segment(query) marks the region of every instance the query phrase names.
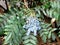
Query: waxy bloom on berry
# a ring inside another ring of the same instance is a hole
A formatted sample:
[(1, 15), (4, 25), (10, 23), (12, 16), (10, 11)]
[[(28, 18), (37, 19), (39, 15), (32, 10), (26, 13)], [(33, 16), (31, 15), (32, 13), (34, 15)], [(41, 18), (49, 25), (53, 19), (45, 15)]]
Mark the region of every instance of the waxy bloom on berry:
[(37, 30), (40, 30), (41, 29), (39, 20), (35, 17), (31, 17), (31, 16), (27, 18), (26, 23), (23, 27), (24, 28), (27, 30), (27, 33), (25, 34), (29, 35), (32, 31), (36, 37), (37, 33)]

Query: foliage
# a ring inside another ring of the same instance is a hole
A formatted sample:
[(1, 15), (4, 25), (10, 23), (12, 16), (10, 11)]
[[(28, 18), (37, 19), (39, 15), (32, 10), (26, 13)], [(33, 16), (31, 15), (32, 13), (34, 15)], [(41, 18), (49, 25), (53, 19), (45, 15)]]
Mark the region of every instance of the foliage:
[[(55, 0), (55, 1), (50, 1), (49, 3), (51, 3), (49, 4), (50, 8), (49, 7), (48, 8), (43, 5), (43, 4), (41, 9), (43, 9), (43, 11), (45, 14), (46, 15), (52, 18), (55, 18), (57, 22), (57, 26), (58, 26), (57, 31), (59, 32), (57, 34), (60, 37), (60, 11), (59, 10), (60, 10), (60, 5), (59, 5), (60, 4), (60, 1), (57, 1)], [(47, 29), (47, 28), (45, 28), (41, 30), (40, 35), (44, 35), (44, 36), (42, 36), (42, 40), (45, 42), (47, 41), (49, 35), (53, 35), (53, 38), (50, 36), (50, 38), (52, 38), (53, 41), (56, 37), (55, 37), (55, 34), (53, 34), (54, 31), (50, 33), (50, 31), (55, 30), (51, 28), (51, 30), (50, 27)], [(40, 9), (38, 9), (36, 8), (37, 11), (38, 11), (39, 14), (42, 16), (40, 11), (39, 11)], [(45, 32), (47, 32), (47, 34), (46, 35), (44, 35)], [(48, 23), (45, 27), (47, 26), (48, 27), (47, 25), (49, 25)], [(50, 31), (48, 31), (50, 29)], [(49, 33), (49, 35), (47, 35)], [(46, 38), (44, 38), (45, 36)], [(48, 5), (48, 4), (45, 4)], [(46, 30), (46, 31), (43, 31)], [(39, 7), (38, 7), (39, 8)], [(46, 8), (47, 8), (47, 9)], [(43, 18), (44, 19), (44, 18)], [(44, 24), (43, 24), (44, 25)], [(51, 34), (52, 33), (52, 34)], [(46, 36), (47, 35), (47, 36)], [(54, 38), (54, 39), (53, 38)]]
[(54, 33), (53, 32), (58, 29), (49, 27), (51, 24), (47, 24), (42, 22), (41, 26), (42, 24), (42, 28), (39, 33), (40, 33), (40, 37), (41, 36), (44, 43), (46, 43), (48, 41), (49, 42), (50, 41), (51, 43), (51, 40), (55, 41), (56, 37)]
[(0, 35), (3, 35), (4, 33), (3, 28), (4, 30), (4, 22), (3, 24), (4, 20), (5, 19), (1, 16), (3, 15), (0, 15)]
[(24, 36), (23, 39), (23, 44), (26, 45), (37, 45), (37, 39), (34, 35), (30, 34), (32, 35)]
[(4, 31), (6, 23), (7, 17), (9, 17), (9, 14), (5, 15), (7, 14), (0, 14), (0, 35), (4, 35)]
[[(4, 38), (5, 40), (3, 45), (20, 45), (21, 43), (21, 42), (25, 45), (37, 45), (37, 36), (36, 38), (37, 34), (35, 37), (31, 32), (31, 34), (27, 36), (26, 33), (27, 32), (24, 28), (23, 30), (23, 25), (27, 23), (24, 23), (27, 21), (25, 19), (29, 17), (31, 14), (31, 12), (33, 16), (35, 12), (35, 16), (38, 18), (39, 22), (37, 22), (41, 24), (39, 26), (42, 28), (36, 32), (39, 34), (45, 44), (47, 41), (50, 42), (53, 40), (54, 42), (56, 38), (54, 31), (58, 30), (56, 31), (60, 30), (60, 29), (60, 28), (52, 28), (51, 25), (51, 23), (48, 23), (44, 22), (44, 18), (42, 12), (41, 14), (40, 10), (43, 9), (43, 12), (48, 16), (52, 18), (55, 18), (57, 22), (58, 26), (59, 27), (60, 25), (60, 10), (59, 12), (60, 8), (60, 4), (59, 6), (60, 2), (60, 1), (55, 1), (57, 0), (51, 1), (53, 0), (49, 1), (51, 0), (36, 0), (32, 1), (32, 3), (33, 4), (28, 4), (29, 5), (33, 7), (31, 8), (28, 7), (27, 9), (24, 5), (24, 2), (22, 6), (24, 7), (20, 7), (20, 9), (15, 8), (15, 6), (14, 5), (18, 2), (23, 3), (21, 1), (23, 0), (12, 0), (14, 1), (10, 0), (10, 3), (11, 7), (7, 13), (1, 14), (0, 15), (0, 35), (5, 34)], [(60, 37), (60, 31), (59, 31), (57, 35)], [(41, 3), (43, 4), (39, 5), (35, 2)], [(29, 0), (27, 1), (28, 3)], [(34, 23), (33, 20), (32, 22)], [(29, 2), (30, 3), (31, 1)]]
[(60, 2), (60, 1), (58, 1), (54, 0), (56, 1), (51, 2), (53, 1), (50, 2), (51, 7), (49, 11), (49, 9), (46, 10), (46, 14), (51, 17), (56, 19), (58, 23), (59, 22), (60, 22), (59, 18), (60, 20), (59, 16), (60, 18), (60, 10), (59, 12), (60, 8), (60, 4), (59, 6)]
[[(23, 21), (21, 18), (22, 13), (16, 9), (14, 8), (13, 10), (11, 8), (10, 11), (11, 13), (10, 14), (11, 16), (9, 16), (9, 18), (7, 19), (7, 23), (6, 22), (5, 29), (4, 30), (6, 35), (4, 38), (5, 38), (4, 45), (7, 44), (7, 45), (19, 45), (19, 43), (21, 43), (21, 39), (23, 38), (21, 37), (25, 31), (22, 29)], [(20, 16), (18, 17), (18, 16)], [(14, 11), (13, 10), (14, 10)], [(21, 21), (22, 20), (22, 21)], [(23, 33), (22, 33), (23, 32)]]

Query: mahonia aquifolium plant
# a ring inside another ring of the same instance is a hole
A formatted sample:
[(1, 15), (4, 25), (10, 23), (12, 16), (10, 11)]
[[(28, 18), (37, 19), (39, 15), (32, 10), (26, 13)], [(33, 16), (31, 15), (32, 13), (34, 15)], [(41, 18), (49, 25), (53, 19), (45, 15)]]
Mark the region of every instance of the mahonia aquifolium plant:
[(35, 37), (37, 34), (37, 30), (40, 30), (41, 29), (39, 20), (35, 17), (31, 16), (29, 16), (26, 20), (26, 24), (22, 27), (25, 28), (27, 31), (26, 35), (28, 35), (32, 32), (34, 32)]

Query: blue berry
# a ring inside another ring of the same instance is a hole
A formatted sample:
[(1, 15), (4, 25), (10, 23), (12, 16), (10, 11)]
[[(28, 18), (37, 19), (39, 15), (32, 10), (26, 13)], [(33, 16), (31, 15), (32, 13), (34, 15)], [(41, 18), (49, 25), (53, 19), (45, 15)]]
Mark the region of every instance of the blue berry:
[(38, 35), (36, 34), (38, 29), (39, 31), (41, 29), (39, 20), (38, 19), (33, 17), (29, 17), (28, 19), (27, 17), (27, 21), (28, 21), (26, 25), (25, 25), (22, 27), (28, 30), (29, 31), (25, 34), (29, 35), (31, 31), (34, 32), (34, 35)]

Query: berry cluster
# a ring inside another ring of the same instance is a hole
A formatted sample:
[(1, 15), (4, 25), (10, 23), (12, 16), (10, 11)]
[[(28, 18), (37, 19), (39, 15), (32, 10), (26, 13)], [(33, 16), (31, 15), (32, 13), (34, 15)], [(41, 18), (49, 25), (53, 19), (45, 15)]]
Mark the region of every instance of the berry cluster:
[(26, 23), (23, 27), (24, 28), (27, 30), (28, 30), (26, 34), (29, 35), (31, 33), (29, 32), (34, 32), (35, 37), (37, 34), (37, 30), (40, 30), (41, 29), (39, 20), (35, 17), (30, 16), (29, 18), (28, 16)]

